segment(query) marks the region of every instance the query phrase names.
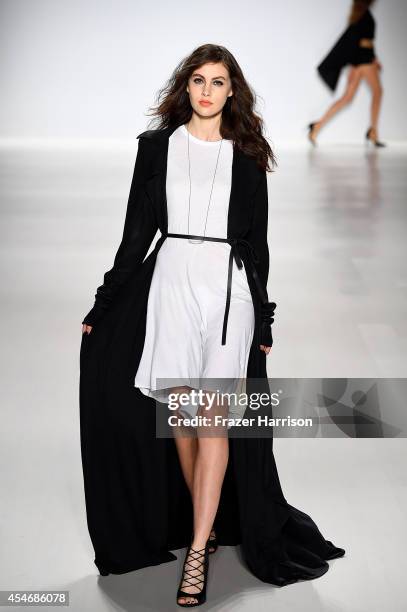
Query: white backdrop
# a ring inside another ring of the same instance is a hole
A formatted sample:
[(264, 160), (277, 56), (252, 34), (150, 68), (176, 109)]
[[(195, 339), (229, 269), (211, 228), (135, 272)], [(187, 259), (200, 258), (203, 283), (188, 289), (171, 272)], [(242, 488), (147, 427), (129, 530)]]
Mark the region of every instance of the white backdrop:
[[(249, 2), (241, 0), (207, 1), (199, 5), (185, 1), (171, 2), (160, 0), (142, 3), (128, 0), (1, 0), (0, 37), (0, 81), (2, 102), (0, 108), (0, 138), (59, 139), (108, 139), (131, 140), (148, 125), (147, 108), (155, 103), (155, 94), (170, 75), (177, 63), (197, 46), (209, 42), (225, 45), (235, 56), (259, 97), (258, 109), (266, 120), (267, 134), (275, 144), (304, 141), (307, 123), (319, 117), (329, 103), (340, 95), (346, 82), (346, 73), (342, 75), (334, 97), (318, 77), (315, 68), (346, 26), (350, 0), (257, 0)], [(383, 67), (384, 94), (379, 133), (384, 140), (405, 140), (407, 136), (405, 113), (405, 80), (402, 74), (406, 46), (407, 4), (406, 0), (378, 0), (371, 9), (377, 20), (376, 50)], [(320, 135), (321, 142), (361, 142), (369, 122), (370, 93), (364, 82), (352, 104), (343, 110)]]

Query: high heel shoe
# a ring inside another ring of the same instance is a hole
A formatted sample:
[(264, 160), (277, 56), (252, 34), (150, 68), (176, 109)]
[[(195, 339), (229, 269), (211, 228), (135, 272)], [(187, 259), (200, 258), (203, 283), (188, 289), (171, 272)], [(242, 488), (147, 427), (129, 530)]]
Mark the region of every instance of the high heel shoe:
[[(207, 579), (209, 564), (209, 547), (207, 542), (203, 549), (196, 550), (189, 546), (184, 562), (181, 579), (177, 593), (177, 604), (182, 607), (196, 607), (206, 602), (206, 595)], [(187, 587), (198, 587), (199, 583), (204, 585), (198, 593), (187, 592), (181, 589), (184, 582)], [(179, 598), (197, 600), (183, 603), (178, 602)], [(193, 575), (192, 572), (198, 570), (198, 575)], [(203, 566), (203, 570), (199, 570), (201, 563)]]
[(365, 137), (367, 142), (371, 142), (377, 147), (384, 147), (387, 145), (386, 144), (377, 140), (378, 139), (371, 138), (372, 131), (374, 131), (372, 127), (369, 127), (366, 133)]
[(209, 554), (213, 554), (217, 550), (218, 546), (216, 534), (214, 528), (213, 530), (212, 528), (211, 533), (214, 532), (215, 534), (213, 537), (209, 536), (208, 540)]
[(317, 144), (315, 138), (313, 138), (312, 134), (314, 127), (315, 126), (317, 122), (313, 122), (309, 124), (308, 125), (308, 138), (310, 142), (311, 142), (313, 146), (317, 146)]

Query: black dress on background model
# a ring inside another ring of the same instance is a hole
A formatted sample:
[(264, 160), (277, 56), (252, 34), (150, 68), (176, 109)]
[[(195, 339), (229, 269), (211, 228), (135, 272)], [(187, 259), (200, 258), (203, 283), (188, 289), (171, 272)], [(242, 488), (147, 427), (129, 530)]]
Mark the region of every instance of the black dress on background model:
[(375, 33), (375, 19), (368, 8), (361, 18), (355, 23), (348, 26), (323, 61), (318, 65), (317, 69), (321, 77), (331, 90), (335, 91), (341, 70), (348, 64), (355, 66), (361, 64), (372, 63), (375, 58), (374, 46), (370, 48), (359, 46), (360, 39), (374, 39)]

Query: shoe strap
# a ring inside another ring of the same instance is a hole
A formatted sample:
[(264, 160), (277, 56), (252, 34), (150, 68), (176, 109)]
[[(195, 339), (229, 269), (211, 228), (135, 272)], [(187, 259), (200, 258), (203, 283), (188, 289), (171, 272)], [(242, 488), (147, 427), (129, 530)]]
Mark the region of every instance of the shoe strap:
[[(202, 550), (206, 552), (207, 546), (203, 548), (198, 550), (194, 549), (190, 545), (184, 564), (183, 572), (184, 576), (182, 582), (188, 584), (185, 586), (197, 586), (201, 583), (204, 583), (204, 579), (200, 579), (198, 576), (205, 576), (205, 566), (203, 571), (198, 568), (190, 562), (193, 561), (199, 561), (200, 564), (203, 563), (199, 560), (203, 557), (204, 561), (203, 566), (205, 563), (205, 559), (206, 555), (200, 554)], [(193, 570), (200, 572), (197, 577), (191, 574)], [(192, 580), (196, 581), (193, 585), (190, 581)], [(194, 596), (196, 594), (190, 594), (190, 596)], [(190, 566), (190, 569), (187, 569), (187, 566)], [(191, 561), (188, 561), (190, 557)], [(185, 574), (187, 576), (185, 579)]]

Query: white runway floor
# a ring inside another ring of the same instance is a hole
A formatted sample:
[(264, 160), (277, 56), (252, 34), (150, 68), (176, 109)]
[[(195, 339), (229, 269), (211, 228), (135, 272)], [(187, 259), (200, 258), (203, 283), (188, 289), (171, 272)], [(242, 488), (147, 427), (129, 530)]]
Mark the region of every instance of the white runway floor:
[[(1, 234), (1, 356), (2, 388), (0, 450), (2, 486), (0, 569), (0, 589), (70, 590), (70, 610), (103, 612), (108, 610), (163, 611), (178, 609), (174, 599), (185, 551), (177, 551), (178, 561), (119, 576), (98, 577), (86, 524), (79, 437), (78, 375), (81, 320), (93, 304), (94, 294), (119, 245), (137, 145), (119, 148), (10, 146), (0, 146)], [(389, 143), (388, 149), (376, 150), (359, 145), (280, 148), (277, 152), (279, 166), (269, 180), (269, 241), (271, 253), (269, 297), (277, 302), (272, 353), (267, 357), (269, 377), (406, 377), (407, 369), (407, 184), (407, 146)], [(401, 612), (407, 609), (405, 583), (406, 439), (340, 439), (275, 439), (275, 457), (287, 501), (312, 516), (325, 537), (346, 550), (346, 557), (330, 561), (330, 570), (319, 579), (278, 588), (256, 580), (240, 562), (240, 549), (221, 547), (211, 559), (206, 609), (242, 611), (256, 610), (328, 612)]]

